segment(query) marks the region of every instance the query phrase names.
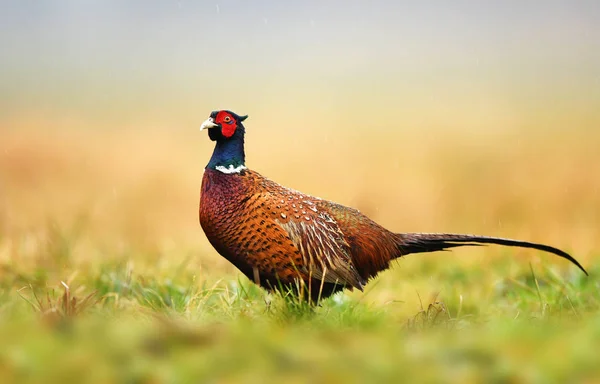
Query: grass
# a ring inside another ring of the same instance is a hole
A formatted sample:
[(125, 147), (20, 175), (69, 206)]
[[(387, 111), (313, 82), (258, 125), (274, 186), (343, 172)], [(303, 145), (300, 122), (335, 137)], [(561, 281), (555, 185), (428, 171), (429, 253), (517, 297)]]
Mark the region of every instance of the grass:
[[(260, 156), (269, 146), (259, 132), (249, 140), (249, 153), (258, 153), (254, 167), (286, 185), (357, 207), (389, 228), (399, 231), (455, 231), (514, 237), (550, 243), (573, 253), (591, 273), (588, 278), (561, 259), (531, 251), (489, 247), (406, 257), (369, 284), (365, 292), (344, 292), (313, 308), (292, 295), (268, 294), (242, 276), (210, 247), (197, 224), (196, 209), (202, 167), (211, 149), (205, 137), (174, 137), (158, 130), (140, 138), (137, 132), (81, 132), (58, 126), (49, 135), (17, 126), (6, 128), (0, 152), (0, 273), (0, 376), (3, 382), (277, 382), (371, 382), (375, 381), (468, 382), (596, 382), (600, 380), (600, 290), (597, 267), (600, 201), (600, 157), (589, 135), (551, 133), (542, 140), (534, 133), (505, 133), (491, 142), (467, 135), (451, 138), (441, 135), (421, 140), (421, 147), (394, 152), (393, 177), (385, 170), (373, 170), (363, 164), (384, 163), (390, 151), (373, 149), (415, 139), (401, 131), (388, 143), (348, 138), (332, 143), (311, 142), (315, 153), (299, 162), (291, 155), (287, 170)], [(337, 156), (329, 163), (318, 162), (327, 145)], [(348, 159), (351, 172), (340, 174), (337, 159)], [(143, 151), (131, 151), (133, 143)]]
[(119, 382), (259, 381), (299, 380), (332, 381), (361, 381), (401, 379), (432, 381), (563, 382), (598, 378), (598, 358), (595, 350), (600, 338), (598, 286), (584, 279), (560, 280), (525, 275), (502, 282), (509, 287), (498, 288), (486, 303), (475, 303), (463, 297), (434, 296), (423, 300), (423, 306), (407, 317), (402, 303), (369, 303), (363, 298), (354, 299), (340, 294), (319, 307), (311, 307), (288, 297), (266, 294), (248, 281), (232, 281), (210, 286), (196, 282), (190, 272), (173, 281), (158, 271), (142, 276), (134, 272), (111, 274), (114, 265), (75, 279), (91, 284), (80, 292), (67, 285), (20, 291), (21, 299), (9, 296), (2, 307), (0, 373), (17, 381), (74, 380)]

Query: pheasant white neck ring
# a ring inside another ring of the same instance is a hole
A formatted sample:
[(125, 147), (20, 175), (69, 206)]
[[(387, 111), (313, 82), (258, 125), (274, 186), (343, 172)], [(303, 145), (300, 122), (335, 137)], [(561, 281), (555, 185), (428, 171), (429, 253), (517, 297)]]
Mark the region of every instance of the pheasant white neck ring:
[(243, 169), (244, 170), (248, 168), (242, 164), (243, 165), (237, 165), (239, 166), (235, 167), (231, 164), (227, 167), (220, 165), (216, 166), (215, 169), (225, 174), (230, 174), (241, 173)]

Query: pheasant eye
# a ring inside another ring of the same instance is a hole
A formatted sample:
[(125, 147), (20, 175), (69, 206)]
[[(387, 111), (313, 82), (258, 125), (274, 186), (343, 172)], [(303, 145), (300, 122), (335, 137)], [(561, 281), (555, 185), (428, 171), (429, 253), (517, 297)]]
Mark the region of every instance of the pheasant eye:
[(231, 119), (229, 116), (225, 116), (224, 118), (224, 122), (228, 123), (232, 120)]

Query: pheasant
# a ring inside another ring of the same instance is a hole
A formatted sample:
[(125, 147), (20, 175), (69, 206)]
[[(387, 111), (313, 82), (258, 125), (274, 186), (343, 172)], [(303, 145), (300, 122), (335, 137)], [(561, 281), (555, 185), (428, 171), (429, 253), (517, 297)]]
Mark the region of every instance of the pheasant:
[(586, 271), (578, 261), (562, 250), (546, 245), (510, 239), (463, 234), (395, 233), (384, 228), (357, 210), (284, 187), (246, 167), (244, 145), (245, 128), (243, 124), (247, 116), (240, 116), (228, 110), (213, 111), (199, 129), (207, 129), (209, 138), (216, 143), (213, 154), (205, 169), (202, 181), (199, 211), (199, 221), (209, 241), (216, 251), (234, 265), (251, 280), (268, 290), (292, 289), (303, 294), (306, 299), (318, 301), (346, 288), (362, 290), (367, 282), (389, 267), (392, 260), (408, 254), (439, 251), (461, 246), (493, 244), (535, 249), (555, 254), (572, 262), (587, 275)]

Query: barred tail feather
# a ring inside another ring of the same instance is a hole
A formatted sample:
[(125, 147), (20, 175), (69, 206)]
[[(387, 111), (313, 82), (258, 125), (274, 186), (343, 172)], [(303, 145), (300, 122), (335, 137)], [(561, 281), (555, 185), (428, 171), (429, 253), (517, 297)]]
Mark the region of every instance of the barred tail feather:
[(461, 246), (480, 246), (488, 244), (495, 244), (499, 245), (534, 249), (554, 254), (568, 260), (575, 265), (587, 275), (589, 274), (577, 260), (567, 253), (557, 248), (542, 244), (510, 239), (464, 234), (450, 234), (410, 233), (403, 233), (401, 234), (396, 234), (398, 248), (401, 256), (413, 253), (434, 252)]

